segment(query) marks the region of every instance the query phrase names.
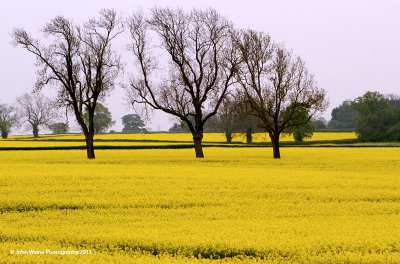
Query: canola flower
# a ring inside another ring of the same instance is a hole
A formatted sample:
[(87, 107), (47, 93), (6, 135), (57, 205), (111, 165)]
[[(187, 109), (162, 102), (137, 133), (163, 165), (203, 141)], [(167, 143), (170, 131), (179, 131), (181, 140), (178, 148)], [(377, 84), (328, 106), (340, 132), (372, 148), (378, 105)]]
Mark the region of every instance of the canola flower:
[[(400, 153), (397, 148), (282, 148), (283, 159), (271, 160), (269, 149), (249, 148), (232, 149), (220, 148), (206, 148), (204, 161), (192, 159), (192, 150), (98, 150), (96, 160), (82, 160), (82, 151), (16, 151), (0, 152), (0, 183), (2, 187), (0, 193), (0, 259), (4, 262), (70, 262), (161, 263), (400, 263)], [(70, 250), (90, 249), (94, 254), (65, 257), (57, 256), (9, 255), (11, 249), (28, 249), (32, 247), (38, 249)]]

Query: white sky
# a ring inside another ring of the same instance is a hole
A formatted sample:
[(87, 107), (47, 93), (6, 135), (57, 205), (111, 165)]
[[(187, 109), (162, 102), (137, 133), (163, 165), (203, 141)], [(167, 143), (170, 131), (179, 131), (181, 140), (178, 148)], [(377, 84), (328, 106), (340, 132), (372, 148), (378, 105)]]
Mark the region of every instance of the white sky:
[[(328, 91), (330, 106), (323, 116), (329, 120), (332, 108), (338, 106), (344, 99), (353, 99), (369, 90), (384, 93), (400, 93), (400, 0), (336, 0), (298, 0), (262, 1), (248, 0), (244, 1), (206, 0), (201, 1), (183, 0), (150, 1), (120, 0), (111, 1), (99, 0), (34, 0), (1, 0), (0, 5), (0, 43), (1, 103), (12, 103), (18, 95), (32, 90), (35, 78), (34, 56), (21, 48), (13, 48), (10, 43), (12, 27), (22, 27), (35, 36), (41, 36), (40, 30), (51, 18), (60, 15), (73, 19), (75, 23), (81, 23), (94, 16), (103, 8), (115, 8), (121, 15), (128, 16), (139, 6), (145, 10), (154, 6), (162, 6), (181, 7), (188, 10), (194, 7), (201, 8), (212, 7), (234, 22), (235, 26), (241, 28), (249, 28), (270, 33), (271, 37), (278, 42), (282, 42), (305, 60), (309, 69), (314, 74), (320, 86)], [(125, 114), (134, 112), (124, 102), (125, 92), (117, 87), (106, 103), (117, 122), (113, 129), (118, 131), (122, 129), (121, 117)], [(148, 126), (155, 130), (167, 130), (173, 122), (166, 114), (155, 112)], [(133, 58), (125, 52), (123, 58), (127, 66), (126, 73), (133, 72)], [(119, 50), (124, 49), (128, 39), (126, 35), (113, 44)], [(52, 92), (46, 88), (45, 92), (50, 96)]]

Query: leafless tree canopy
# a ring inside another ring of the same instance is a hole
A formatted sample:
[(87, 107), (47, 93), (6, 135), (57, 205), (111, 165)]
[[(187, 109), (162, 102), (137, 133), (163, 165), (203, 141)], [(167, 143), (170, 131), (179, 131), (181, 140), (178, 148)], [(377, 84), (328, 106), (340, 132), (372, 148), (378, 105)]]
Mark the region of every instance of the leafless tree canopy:
[[(219, 15), (215, 10), (209, 9), (205, 11), (196, 10), (186, 13), (179, 9), (175, 10), (167, 8), (153, 8), (149, 19), (146, 19), (142, 13), (136, 13), (129, 19), (128, 23), (132, 41), (130, 47), (137, 60), (140, 73), (132, 79), (129, 91), (130, 100), (134, 104), (143, 104), (152, 108), (161, 110), (177, 117), (187, 124), (194, 138), (197, 157), (203, 157), (201, 142), (203, 135), (203, 126), (208, 119), (215, 115), (229, 87), (234, 81), (233, 77), (239, 62), (239, 57), (233, 45), (231, 36), (232, 24)], [(155, 56), (149, 40), (149, 30), (157, 36), (163, 50), (167, 53), (168, 63), (165, 67), (159, 66), (164, 62)], [(159, 76), (161, 71), (166, 72), (166, 74)], [(189, 117), (193, 117), (193, 123)]]
[(17, 110), (15, 106), (5, 104), (1, 104), (0, 107), (0, 127), (1, 133), (3, 138), (7, 138), (10, 131), (11, 127), (16, 126), (18, 125), (20, 117), (17, 112)]
[(224, 131), (228, 144), (233, 139), (233, 133), (237, 132), (241, 129), (244, 129), (246, 116), (239, 108), (241, 107), (241, 103), (237, 100), (238, 98), (236, 94), (228, 93), (222, 102), (215, 119), (215, 125)]
[[(327, 103), (325, 100), (325, 91), (319, 88), (314, 80), (314, 76), (308, 72), (304, 62), (301, 58), (295, 56), (280, 45), (273, 44), (269, 35), (250, 30), (239, 32), (236, 39), (237, 46), (240, 51), (242, 58), (242, 63), (237, 78), (241, 86), (243, 94), (247, 102), (246, 106), (249, 113), (257, 116), (261, 121), (261, 125), (270, 135), (274, 148), (274, 157), (279, 159), (279, 136), (286, 129), (292, 126), (298, 126), (307, 123), (312, 116), (316, 113), (325, 110)], [(308, 110), (309, 116), (307, 121), (298, 117), (304, 110)]]
[(0, 106), (0, 120), (11, 124), (15, 124), (18, 122), (19, 118), (16, 107), (12, 105), (2, 104)]
[[(38, 66), (36, 89), (40, 90), (43, 86), (50, 84), (58, 89), (58, 106), (65, 106), (72, 110), (85, 135), (88, 149), (88, 158), (94, 158), (93, 143), (93, 114), (98, 100), (103, 98), (115, 86), (115, 80), (122, 68), (120, 58), (112, 48), (111, 43), (123, 30), (122, 24), (115, 11), (111, 10), (101, 10), (99, 18), (90, 20), (82, 26), (75, 26), (72, 21), (60, 16), (51, 20), (42, 30), (47, 41), (42, 42), (32, 37), (24, 29), (15, 29), (13, 33), (13, 41), (15, 45), (25, 48), (36, 56)], [(87, 125), (84, 121), (83, 114), (86, 108), (89, 114), (89, 121)]]
[(19, 111), (22, 121), (28, 123), (30, 128), (32, 128), (34, 137), (38, 137), (39, 127), (47, 127), (59, 116), (56, 110), (55, 103), (48, 98), (39, 93), (30, 94), (26, 93), (20, 97), (16, 100), (19, 106)]

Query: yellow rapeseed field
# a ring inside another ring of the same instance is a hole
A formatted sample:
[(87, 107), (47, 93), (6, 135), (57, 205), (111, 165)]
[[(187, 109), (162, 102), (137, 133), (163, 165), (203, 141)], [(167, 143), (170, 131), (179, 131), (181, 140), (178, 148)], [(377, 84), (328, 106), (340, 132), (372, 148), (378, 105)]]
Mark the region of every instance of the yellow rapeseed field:
[[(9, 140), (5, 141), (0, 141), (0, 148), (5, 148), (9, 147), (22, 148), (51, 147), (58, 147), (79, 146), (86, 146), (85, 142), (83, 141), (78, 142), (74, 141), (56, 141), (34, 140), (20, 140), (16, 141)], [(108, 141), (104, 142), (100, 141), (95, 141), (93, 146), (152, 146), (169, 145), (173, 145), (190, 144), (191, 142), (184, 143), (178, 142), (128, 142)]]
[[(189, 133), (153, 133), (139, 134), (103, 134), (95, 135), (95, 140), (105, 140), (109, 141), (116, 140), (149, 140), (150, 142), (142, 141), (143, 142), (120, 142), (116, 141), (112, 142), (95, 142), (95, 145), (109, 146), (110, 145), (124, 146), (147, 145), (159, 145), (164, 144), (193, 143), (192, 135)], [(32, 136), (13, 136), (6, 140), (0, 140), (0, 147), (37, 147), (41, 146), (45, 147), (60, 146), (85, 146), (83, 134), (66, 134), (64, 135), (40, 135), (40, 137), (36, 139), (32, 138)], [(315, 132), (311, 139), (305, 139), (305, 141), (338, 140), (347, 139), (355, 139), (356, 137), (355, 133), (351, 132), (329, 133), (319, 132)], [(205, 133), (203, 141), (204, 143), (211, 142), (227, 142), (224, 133)], [(253, 133), (253, 142), (257, 143), (264, 142), (270, 142), (270, 139), (268, 135), (264, 133)], [(246, 142), (246, 134), (234, 134), (233, 141), (236, 142)], [(289, 141), (294, 141), (292, 136), (288, 135), (282, 135), (281, 140), (282, 142)], [(67, 141), (69, 140), (81, 140), (82, 142)], [(160, 142), (152, 142), (150, 141), (162, 141)]]
[[(0, 263), (18, 263), (22, 262), (125, 263), (400, 263), (400, 152), (398, 148), (282, 148), (282, 160), (272, 160), (270, 148), (206, 148), (204, 160), (193, 159), (193, 149), (169, 150), (96, 150), (96, 160), (85, 160), (85, 150), (19, 151), (0, 151)], [(83, 250), (80, 255), (28, 254), (29, 249), (48, 252), (75, 250)]]

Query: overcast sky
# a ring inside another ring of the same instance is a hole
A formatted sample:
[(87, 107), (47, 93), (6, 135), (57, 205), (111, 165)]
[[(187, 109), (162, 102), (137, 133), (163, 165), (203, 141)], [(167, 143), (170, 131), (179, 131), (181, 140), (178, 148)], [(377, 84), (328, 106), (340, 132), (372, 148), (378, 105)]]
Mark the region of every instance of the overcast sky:
[[(0, 103), (12, 103), (18, 95), (32, 90), (35, 78), (34, 56), (21, 48), (13, 48), (10, 43), (11, 39), (10, 34), (14, 27), (23, 27), (34, 36), (40, 36), (39, 30), (53, 17), (60, 15), (73, 19), (75, 23), (81, 23), (94, 16), (103, 8), (114, 8), (122, 15), (127, 16), (140, 7), (145, 10), (155, 6), (163, 6), (180, 7), (184, 9), (212, 7), (231, 20), (239, 28), (250, 28), (261, 31), (268, 32), (275, 41), (283, 43), (304, 59), (321, 87), (327, 90), (330, 106), (323, 116), (329, 120), (332, 108), (338, 106), (344, 99), (353, 99), (368, 91), (375, 91), (400, 94), (400, 0), (343, 0), (339, 1), (303, 0), (258, 1), (250, 0), (242, 1), (226, 0), (191, 0), (137, 1), (117, 0), (113, 1), (97, 0), (34, 0), (1, 0), (0, 5), (0, 54), (1, 90)], [(117, 87), (111, 97), (107, 99), (106, 105), (111, 111), (116, 124), (113, 128), (118, 131), (122, 130), (121, 118), (124, 114), (133, 112), (124, 102), (125, 92)], [(166, 131), (174, 121), (164, 114), (156, 112), (148, 124), (153, 130), (161, 129)], [(133, 58), (123, 52), (127, 75), (133, 67)], [(115, 49), (124, 50), (127, 38), (122, 37), (114, 45)], [(51, 90), (44, 90), (48, 95), (52, 95)]]

